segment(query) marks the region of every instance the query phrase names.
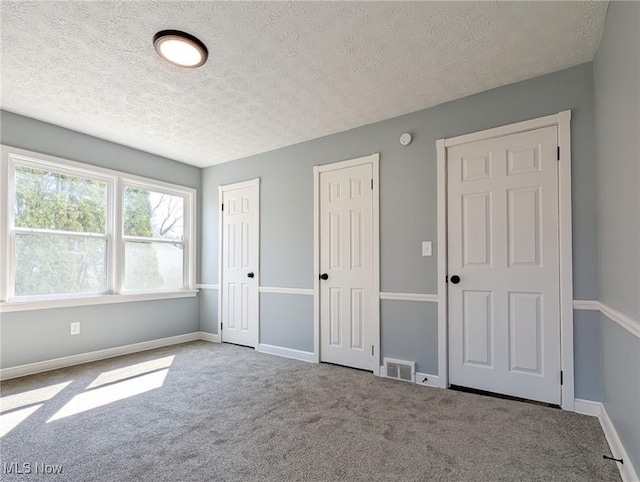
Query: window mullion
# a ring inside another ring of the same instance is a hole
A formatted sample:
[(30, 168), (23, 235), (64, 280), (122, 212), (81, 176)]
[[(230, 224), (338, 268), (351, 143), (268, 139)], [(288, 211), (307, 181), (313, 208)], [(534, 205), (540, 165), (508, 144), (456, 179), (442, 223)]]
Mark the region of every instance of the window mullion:
[(5, 173), (6, 177), (7, 188), (5, 191), (7, 197), (6, 201), (5, 226), (6, 228), (4, 254), (6, 255), (7, 263), (5, 274), (4, 299), (9, 300), (14, 294), (14, 284), (16, 270), (15, 267), (15, 236), (12, 231), (14, 223), (15, 176), (15, 171), (16, 165), (11, 158), (7, 155), (7, 169)]
[(8, 300), (15, 296), (15, 279), (17, 270), (16, 269), (16, 259), (15, 240), (16, 236), (14, 232), (10, 232), (9, 237), (8, 268), (7, 272), (10, 273), (9, 277), (7, 281), (7, 300)]
[(129, 236), (123, 235), (122, 237), (125, 242), (133, 242), (154, 243), (177, 244), (182, 244), (182, 245), (186, 244), (186, 240), (172, 240), (164, 238), (141, 237), (133, 236)]
[(184, 287), (188, 289), (194, 289), (196, 277), (195, 259), (196, 251), (196, 242), (194, 216), (196, 211), (196, 200), (194, 195), (190, 194), (185, 199), (184, 220), (185, 218), (184, 235), (186, 242), (184, 249), (184, 270), (183, 268)]
[(7, 214), (8, 216), (9, 194), (7, 187), (9, 173), (8, 156), (3, 147), (2, 154), (0, 161), (0, 206), (6, 206), (6, 209), (0, 209), (0, 259), (4, 259), (4, 269), (0, 276), (0, 301), (4, 301), (8, 299), (8, 281), (10, 275), (8, 249), (9, 242), (8, 241), (9, 228)]
[(78, 237), (90, 238), (95, 239), (108, 239), (110, 234), (85, 233), (81, 232), (65, 231), (53, 230), (36, 228), (32, 228), (14, 227), (11, 231), (17, 234), (37, 234), (57, 236)]
[(114, 236), (112, 254), (112, 263), (110, 263), (112, 269), (113, 283), (113, 292), (117, 294), (121, 294), (124, 284), (124, 270), (125, 258), (123, 234), (123, 191), (124, 187), (122, 182), (119, 178), (114, 185), (114, 201), (113, 205), (114, 213), (112, 225)]

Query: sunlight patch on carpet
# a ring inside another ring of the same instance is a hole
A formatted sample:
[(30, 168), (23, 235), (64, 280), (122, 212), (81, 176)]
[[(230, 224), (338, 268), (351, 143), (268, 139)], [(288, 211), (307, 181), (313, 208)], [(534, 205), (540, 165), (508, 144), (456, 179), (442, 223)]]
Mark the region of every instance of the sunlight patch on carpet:
[(141, 394), (161, 387), (170, 369), (165, 369), (101, 387), (77, 395), (72, 399), (47, 421), (47, 423), (84, 412)]
[(0, 398), (0, 413), (34, 404), (40, 403), (51, 399), (70, 384), (72, 382), (70, 381), (19, 393), (13, 395), (5, 396)]
[(8, 433), (16, 427), (42, 406), (44, 404), (40, 404), (28, 407), (0, 415), (0, 438), (4, 437)]
[(111, 383), (139, 376), (143, 374), (153, 372), (165, 368), (169, 368), (173, 363), (175, 355), (165, 357), (132, 365), (125, 367), (105, 372), (99, 375), (86, 389), (90, 389)]

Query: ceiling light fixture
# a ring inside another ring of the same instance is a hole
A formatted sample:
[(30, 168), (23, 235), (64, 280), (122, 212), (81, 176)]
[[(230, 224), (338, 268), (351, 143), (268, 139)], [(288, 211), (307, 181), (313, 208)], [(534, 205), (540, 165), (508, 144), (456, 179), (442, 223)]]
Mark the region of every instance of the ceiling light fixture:
[(195, 68), (199, 67), (205, 63), (208, 57), (208, 52), (206, 46), (197, 38), (187, 33), (176, 30), (164, 30), (155, 34), (153, 38), (153, 42), (155, 49), (160, 57), (172, 64), (180, 67), (191, 68)]

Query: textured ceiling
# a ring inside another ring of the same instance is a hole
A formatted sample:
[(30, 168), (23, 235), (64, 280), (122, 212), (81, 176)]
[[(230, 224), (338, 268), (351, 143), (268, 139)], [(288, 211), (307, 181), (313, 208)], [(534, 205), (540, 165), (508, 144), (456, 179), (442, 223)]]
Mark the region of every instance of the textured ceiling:
[[(304, 2), (289, 3), (261, 2), (15, 2), (2, 0), (2, 25), (1, 106), (5, 109), (198, 166), (208, 166), (371, 123), (592, 60), (600, 38), (607, 6), (605, 2)], [(182, 29), (199, 37), (209, 47), (209, 61), (193, 71), (168, 65), (156, 55), (151, 42), (155, 32), (165, 29)]]

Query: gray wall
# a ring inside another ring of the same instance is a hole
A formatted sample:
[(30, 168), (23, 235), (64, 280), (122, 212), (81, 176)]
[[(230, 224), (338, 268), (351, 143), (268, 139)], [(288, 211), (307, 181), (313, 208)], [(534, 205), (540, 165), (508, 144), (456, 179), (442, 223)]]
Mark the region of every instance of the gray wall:
[[(593, 127), (593, 65), (589, 63), (541, 77), (503, 87), (400, 117), (209, 168), (203, 170), (203, 236), (202, 283), (217, 283), (218, 229), (218, 186), (259, 177), (261, 181), (261, 248), (260, 285), (265, 286), (311, 288), (313, 284), (313, 166), (380, 152), (381, 291), (436, 293), (437, 253), (435, 249), (432, 257), (421, 257), (420, 242), (426, 240), (436, 241), (436, 140), (555, 113), (572, 108), (574, 269), (575, 299), (597, 299), (597, 243), (595, 217), (595, 154)], [(434, 306), (414, 307), (413, 302), (382, 303), (382, 355), (418, 361), (418, 371), (437, 373), (437, 355), (434, 351), (437, 334)], [(261, 307), (261, 317), (272, 319), (283, 316), (279, 323), (271, 325), (295, 333), (300, 337), (312, 334), (296, 325), (308, 325), (311, 314), (285, 304)], [(400, 146), (398, 138), (404, 132), (411, 132), (415, 139), (408, 147)], [(290, 346), (310, 346), (313, 340), (297, 338), (289, 340)], [(268, 327), (262, 327), (261, 336), (275, 339)], [(217, 326), (217, 321), (203, 318), (203, 326)], [(206, 310), (207, 317), (216, 317), (215, 310)]]
[(290, 348), (310, 352), (314, 352), (314, 342), (313, 311), (314, 301), (313, 296), (269, 293), (260, 293), (260, 342), (271, 345)]
[[(195, 298), (127, 303), (6, 313), (2, 313), (0, 326), (1, 348), (0, 366), (4, 368), (102, 349), (199, 331), (199, 299)], [(200, 169), (29, 118), (0, 110), (0, 139), (3, 144), (150, 178), (200, 189)], [(81, 335), (70, 336), (68, 324), (73, 321), (81, 321)], [(198, 225), (201, 218), (198, 214)]]
[[(599, 297), (600, 301), (640, 322), (640, 74), (640, 3), (610, 2), (603, 35), (594, 63), (594, 90), (596, 113), (596, 122), (599, 273)], [(640, 339), (602, 315), (602, 345), (603, 397), (604, 405), (637, 471), (640, 472)]]
[[(199, 318), (199, 306), (197, 297), (176, 299), (126, 303), (121, 303), (5, 313), (2, 314), (2, 349), (0, 366), (4, 368), (115, 347), (200, 331)], [(69, 336), (69, 322), (81, 321), (81, 335)]]
[(218, 311), (218, 290), (202, 289), (199, 294), (200, 300), (200, 325), (201, 331), (216, 334), (218, 334), (217, 309)]
[(382, 341), (381, 349), (383, 356), (416, 362), (416, 370), (422, 373), (438, 375), (438, 334), (437, 303), (410, 301), (382, 300), (380, 310)]
[(581, 310), (574, 310), (574, 354), (575, 364), (574, 368), (575, 388), (575, 397), (581, 399), (603, 402), (602, 348), (602, 339), (600, 317), (599, 311)]
[(640, 315), (640, 134), (640, 4), (635, 2), (624, 3), (612, 2), (609, 8), (602, 39), (594, 64), (598, 207), (598, 226), (600, 286), (600, 301), (638, 320)]
[(614, 321), (609, 320), (605, 315), (601, 315), (602, 345), (603, 400), (604, 406), (637, 473), (640, 474), (640, 339), (632, 335)]

